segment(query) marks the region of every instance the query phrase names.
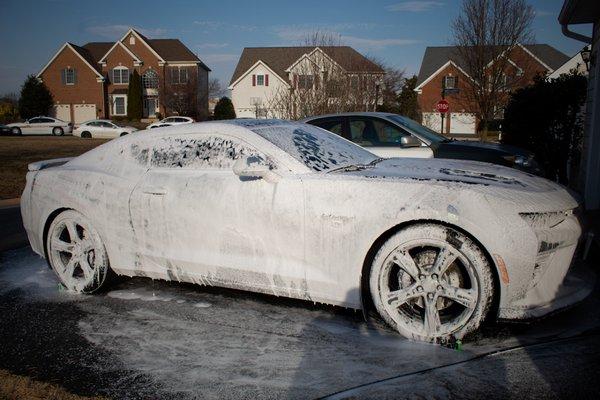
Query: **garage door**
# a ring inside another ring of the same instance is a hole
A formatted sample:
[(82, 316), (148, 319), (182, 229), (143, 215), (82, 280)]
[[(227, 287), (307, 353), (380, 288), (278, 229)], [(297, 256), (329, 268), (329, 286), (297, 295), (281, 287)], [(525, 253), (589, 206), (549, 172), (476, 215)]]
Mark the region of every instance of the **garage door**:
[(428, 112), (423, 112), (422, 115), (422, 125), (423, 125), (431, 129), (436, 132), (440, 132), (441, 126), (441, 117), (440, 113)]
[(62, 105), (58, 104), (54, 106), (54, 113), (53, 117), (59, 119), (63, 121), (70, 122), (71, 118), (71, 106), (69, 105)]
[(450, 113), (450, 134), (476, 134), (476, 118), (474, 114), (470, 113)]
[(96, 119), (96, 104), (74, 104), (74, 123), (81, 123), (90, 120)]

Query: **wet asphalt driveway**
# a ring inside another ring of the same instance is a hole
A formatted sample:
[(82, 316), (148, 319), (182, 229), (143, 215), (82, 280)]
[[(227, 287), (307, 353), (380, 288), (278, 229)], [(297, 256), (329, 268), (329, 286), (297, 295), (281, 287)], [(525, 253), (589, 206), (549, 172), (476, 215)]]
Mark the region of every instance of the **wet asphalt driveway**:
[(486, 327), (481, 334), (464, 345), (462, 351), (408, 341), (376, 323), (365, 323), (360, 313), (304, 302), (227, 290), (138, 278), (120, 280), (102, 295), (78, 296), (61, 291), (53, 274), (42, 260), (27, 247), (3, 252), (0, 258), (0, 368), (59, 384), (74, 393), (124, 399), (251, 398), (402, 398), (563, 398), (568, 397), (597, 398), (600, 393), (597, 383), (600, 378), (600, 291), (598, 287), (584, 303), (568, 311), (529, 325), (498, 325)]

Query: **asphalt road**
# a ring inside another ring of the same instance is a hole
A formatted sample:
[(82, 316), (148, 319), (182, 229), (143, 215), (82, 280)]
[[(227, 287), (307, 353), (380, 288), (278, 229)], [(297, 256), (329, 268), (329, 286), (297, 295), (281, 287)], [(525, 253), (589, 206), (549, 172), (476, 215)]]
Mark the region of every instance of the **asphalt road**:
[(568, 311), (528, 325), (494, 325), (486, 327), (459, 351), (438, 346), (411, 342), (375, 322), (365, 323), (360, 313), (305, 302), (228, 290), (152, 280), (146, 278), (124, 279), (113, 284), (107, 293), (91, 296), (73, 295), (60, 290), (56, 280), (44, 262), (27, 247), (2, 253), (0, 263), (0, 368), (59, 384), (73, 393), (123, 399), (264, 398), (489, 398), (598, 398), (600, 347), (600, 291), (599, 286), (584, 303)]
[(22, 220), (20, 212), (20, 207), (12, 205), (13, 206), (0, 206), (0, 255), (3, 251), (24, 246), (28, 244), (26, 234), (22, 224)]

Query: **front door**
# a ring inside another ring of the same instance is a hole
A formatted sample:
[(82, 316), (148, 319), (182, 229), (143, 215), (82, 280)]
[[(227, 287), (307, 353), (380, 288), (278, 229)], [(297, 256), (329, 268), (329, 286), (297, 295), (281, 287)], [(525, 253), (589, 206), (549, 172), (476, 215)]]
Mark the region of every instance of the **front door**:
[(157, 97), (145, 97), (144, 100), (144, 116), (150, 118), (152, 118), (156, 116), (157, 101)]
[(295, 297), (304, 297), (306, 289), (305, 281), (303, 223), (304, 208), (301, 179), (296, 178), (283, 178), (274, 184), (263, 179), (245, 179), (233, 174), (233, 165), (239, 157), (251, 155), (277, 169), (276, 163), (249, 144), (237, 138), (214, 134), (193, 134), (158, 139), (151, 157), (151, 167), (133, 192), (131, 199), (131, 213), (140, 263), (145, 271), (168, 279), (224, 286)]

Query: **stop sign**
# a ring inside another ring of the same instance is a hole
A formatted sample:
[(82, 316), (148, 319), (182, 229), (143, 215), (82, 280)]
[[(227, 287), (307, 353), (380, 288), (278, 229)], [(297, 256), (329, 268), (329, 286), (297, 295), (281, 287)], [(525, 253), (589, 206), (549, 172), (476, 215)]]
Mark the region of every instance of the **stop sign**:
[(448, 112), (449, 108), (449, 104), (447, 100), (441, 99), (436, 105), (437, 112), (444, 113)]

